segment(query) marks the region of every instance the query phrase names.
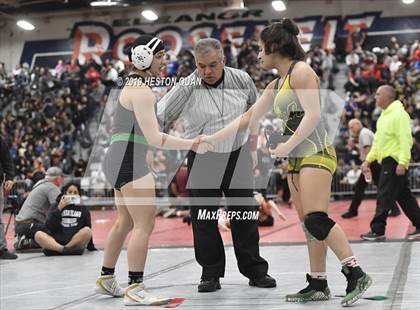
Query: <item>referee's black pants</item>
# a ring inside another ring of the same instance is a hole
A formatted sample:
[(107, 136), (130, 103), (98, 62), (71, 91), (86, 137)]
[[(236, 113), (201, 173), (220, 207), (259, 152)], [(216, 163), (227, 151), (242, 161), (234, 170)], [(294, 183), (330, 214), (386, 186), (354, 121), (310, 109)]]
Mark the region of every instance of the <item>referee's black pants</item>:
[(378, 187), (377, 204), (375, 215), (371, 222), (371, 231), (381, 235), (385, 233), (386, 221), (389, 210), (395, 205), (395, 201), (398, 201), (400, 207), (416, 228), (420, 228), (420, 209), (417, 200), (411, 191), (407, 172), (402, 176), (397, 176), (395, 171), (398, 164), (393, 158), (389, 157), (383, 159), (382, 164)]
[[(188, 153), (188, 183), (191, 205), (191, 213), (194, 241), (195, 258), (202, 267), (202, 278), (224, 277), (225, 267), (225, 256), (224, 245), (218, 227), (217, 219), (202, 220), (198, 218), (198, 214), (204, 210), (208, 212), (217, 211), (220, 207), (220, 201), (224, 193), (229, 211), (256, 211), (258, 207), (253, 196), (253, 184), (252, 163), (249, 148), (246, 143), (242, 148), (230, 153), (216, 153), (210, 152), (201, 155), (193, 152)], [(239, 270), (245, 276), (249, 278), (258, 278), (267, 274), (268, 264), (259, 254), (259, 236), (257, 220), (230, 219), (230, 223), (234, 249)]]
[[(349, 209), (350, 212), (357, 213), (360, 205), (364, 197), (364, 194), (368, 184), (365, 179), (363, 173), (361, 173), (354, 187), (354, 194)], [(372, 176), (373, 181), (376, 186), (378, 186), (381, 172), (381, 165), (377, 161), (373, 161), (370, 165)], [(392, 211), (397, 213), (399, 211), (397, 206), (395, 203), (392, 208)]]

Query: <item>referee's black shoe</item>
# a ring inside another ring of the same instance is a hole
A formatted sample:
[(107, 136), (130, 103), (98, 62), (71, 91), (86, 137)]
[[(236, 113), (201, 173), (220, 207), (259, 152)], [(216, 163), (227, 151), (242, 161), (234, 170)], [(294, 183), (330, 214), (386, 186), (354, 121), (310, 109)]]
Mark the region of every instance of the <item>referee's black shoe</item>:
[(261, 288), (271, 288), (276, 287), (276, 280), (267, 274), (263, 276), (258, 278), (251, 278), (249, 281), (249, 285)]
[(213, 292), (219, 289), (221, 289), (219, 278), (215, 277), (216, 278), (202, 278), (199, 285), (198, 286), (198, 292)]

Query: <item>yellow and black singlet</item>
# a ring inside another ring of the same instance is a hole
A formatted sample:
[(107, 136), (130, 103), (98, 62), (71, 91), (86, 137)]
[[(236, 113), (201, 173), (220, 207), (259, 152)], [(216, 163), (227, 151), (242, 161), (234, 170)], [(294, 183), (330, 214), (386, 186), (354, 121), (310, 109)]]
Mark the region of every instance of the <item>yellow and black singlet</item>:
[[(330, 143), (327, 131), (323, 123), (319, 122), (314, 131), (289, 153), (289, 172), (299, 172), (300, 168), (304, 166), (308, 166), (325, 169), (334, 174), (336, 167), (336, 154), (334, 149)], [(286, 76), (285, 76), (281, 85), (279, 86), (279, 78), (275, 85), (274, 112), (276, 116), (282, 120), (285, 126), (283, 135), (290, 136), (294, 134), (304, 116), (304, 111), (300, 103), (297, 95), (290, 82), (290, 78), (293, 68), (298, 61), (294, 61), (291, 65)], [(313, 104), (320, 104), (317, 101)]]

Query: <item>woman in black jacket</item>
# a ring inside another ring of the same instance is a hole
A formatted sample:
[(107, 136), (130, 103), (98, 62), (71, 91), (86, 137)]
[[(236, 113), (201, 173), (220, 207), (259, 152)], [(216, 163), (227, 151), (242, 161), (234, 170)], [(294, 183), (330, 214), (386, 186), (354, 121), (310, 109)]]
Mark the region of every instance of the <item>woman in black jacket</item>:
[(95, 250), (92, 240), (91, 223), (90, 211), (87, 207), (80, 204), (80, 187), (75, 183), (67, 183), (62, 190), (62, 194), (57, 197), (57, 203), (52, 206), (48, 213), (44, 231), (38, 231), (35, 235), (35, 240), (43, 249), (44, 254), (48, 256), (57, 255), (82, 255), (87, 245), (89, 250)]

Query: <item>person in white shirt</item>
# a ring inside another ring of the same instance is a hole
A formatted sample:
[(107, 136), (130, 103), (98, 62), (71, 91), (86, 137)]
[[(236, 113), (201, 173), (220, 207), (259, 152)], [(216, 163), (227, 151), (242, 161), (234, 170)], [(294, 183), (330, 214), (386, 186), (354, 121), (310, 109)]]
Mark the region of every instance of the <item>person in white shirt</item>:
[[(359, 158), (363, 162), (368, 154), (373, 142), (374, 134), (371, 130), (363, 126), (359, 119), (353, 119), (349, 121), (348, 127), (350, 131), (354, 138), (358, 140)], [(364, 196), (364, 193), (368, 185), (364, 175), (360, 174), (358, 179), (354, 187), (354, 195), (352, 200), (348, 211), (341, 215), (343, 218), (347, 219), (352, 218), (358, 216), (358, 210)], [(375, 184), (378, 184), (380, 173), (381, 168), (380, 164), (376, 161), (371, 163), (372, 178)], [(390, 216), (396, 216), (400, 215), (400, 211), (395, 204), (390, 213)]]

